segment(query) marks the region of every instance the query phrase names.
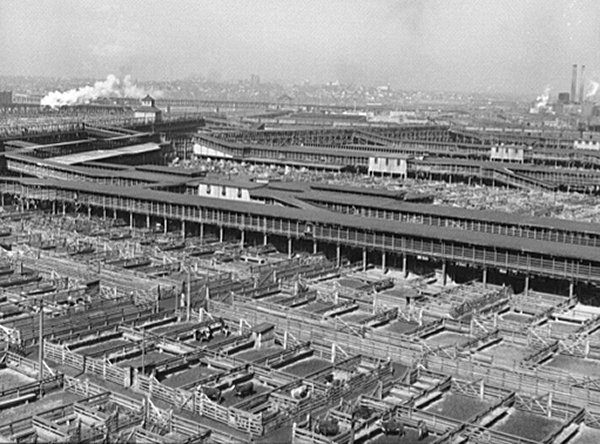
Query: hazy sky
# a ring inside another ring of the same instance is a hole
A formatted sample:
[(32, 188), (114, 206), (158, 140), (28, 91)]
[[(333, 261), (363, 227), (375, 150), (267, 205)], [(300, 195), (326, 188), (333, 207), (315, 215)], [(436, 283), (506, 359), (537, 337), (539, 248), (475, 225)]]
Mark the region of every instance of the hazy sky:
[(371, 84), (388, 83), (397, 88), (410, 89), (537, 93), (550, 86), (553, 93), (569, 90), (572, 63), (586, 64), (589, 75), (600, 81), (600, 0), (94, 0), (0, 0), (0, 74), (14, 74), (104, 78), (108, 74), (130, 74), (141, 79), (178, 78), (196, 74), (227, 79), (247, 78), (256, 73), (264, 80), (325, 82), (333, 80)]

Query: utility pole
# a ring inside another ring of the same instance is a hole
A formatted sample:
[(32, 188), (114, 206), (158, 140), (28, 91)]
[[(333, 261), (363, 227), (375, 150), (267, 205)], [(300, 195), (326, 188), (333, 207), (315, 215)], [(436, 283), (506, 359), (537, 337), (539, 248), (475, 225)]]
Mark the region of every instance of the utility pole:
[(40, 306), (39, 319), (39, 337), (38, 341), (39, 345), (39, 381), (43, 381), (43, 375), (44, 343), (44, 336), (43, 332), (44, 328), (44, 320), (43, 303), (43, 299), (40, 299), (40, 303), (39, 308)]
[(142, 360), (141, 371), (142, 375), (144, 374), (145, 362), (145, 330), (142, 326)]
[(187, 277), (187, 314), (186, 319), (189, 323), (190, 320), (191, 314), (191, 278), (190, 273), (192, 272), (188, 270)]

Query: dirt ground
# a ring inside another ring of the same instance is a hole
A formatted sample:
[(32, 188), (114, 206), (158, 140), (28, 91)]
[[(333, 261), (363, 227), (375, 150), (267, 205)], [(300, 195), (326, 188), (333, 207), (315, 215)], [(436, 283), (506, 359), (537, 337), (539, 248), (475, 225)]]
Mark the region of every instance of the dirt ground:
[(557, 430), (561, 423), (560, 421), (543, 417), (538, 415), (527, 412), (515, 410), (497, 423), (491, 429), (534, 441), (541, 441), (553, 432)]
[(54, 392), (34, 402), (28, 404), (24, 404), (4, 411), (0, 411), (0, 423), (5, 424), (30, 416), (32, 416), (39, 413), (62, 405), (66, 405), (83, 399), (82, 397), (68, 392), (61, 391), (59, 392)]
[(438, 415), (462, 421), (464, 421), (485, 410), (491, 406), (488, 402), (482, 401), (477, 398), (454, 393), (445, 393), (440, 401), (435, 402), (426, 408), (425, 411)]
[(455, 344), (459, 346), (466, 343), (473, 338), (469, 335), (447, 331), (443, 331), (432, 336), (426, 338), (427, 343), (434, 346), (446, 346)]
[(323, 359), (317, 358), (309, 358), (282, 368), (278, 370), (301, 377), (306, 376), (325, 368), (331, 365), (331, 362)]
[(29, 384), (36, 381), (34, 378), (27, 376), (12, 369), (7, 368), (3, 369), (0, 369), (0, 392), (8, 389), (15, 388), (20, 386)]

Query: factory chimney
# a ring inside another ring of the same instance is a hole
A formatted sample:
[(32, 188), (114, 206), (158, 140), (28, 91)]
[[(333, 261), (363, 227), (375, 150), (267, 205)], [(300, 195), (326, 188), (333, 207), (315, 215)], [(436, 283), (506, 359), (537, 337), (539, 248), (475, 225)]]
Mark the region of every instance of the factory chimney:
[(584, 79), (585, 71), (585, 65), (582, 65), (581, 68), (579, 82), (580, 80), (579, 91), (579, 103), (583, 104), (584, 100), (584, 87), (585, 83)]
[(579, 65), (575, 64), (573, 66), (572, 75), (571, 96), (571, 102), (574, 103), (576, 102), (577, 84), (577, 72), (578, 66)]

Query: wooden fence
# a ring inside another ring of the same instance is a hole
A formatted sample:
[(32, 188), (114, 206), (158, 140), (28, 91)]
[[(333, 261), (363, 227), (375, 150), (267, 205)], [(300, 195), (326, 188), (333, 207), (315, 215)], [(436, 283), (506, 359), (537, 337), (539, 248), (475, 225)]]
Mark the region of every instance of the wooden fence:
[(46, 340), (44, 344), (44, 351), (46, 358), (62, 365), (68, 366), (87, 373), (92, 374), (100, 378), (114, 383), (122, 387), (129, 387), (131, 384), (130, 372), (128, 368), (121, 368), (103, 359), (95, 359), (87, 356), (83, 356), (71, 351), (64, 346), (56, 344)]
[(3, 407), (14, 403), (18, 403), (20, 397), (23, 401), (21, 402), (28, 402), (30, 401), (29, 397), (34, 397), (41, 396), (50, 391), (62, 388), (63, 384), (63, 375), (59, 374), (59, 375), (47, 377), (42, 380), (7, 389), (0, 391), (0, 406)]
[(196, 391), (190, 392), (175, 388), (168, 387), (163, 385), (152, 376), (148, 377), (142, 375), (138, 375), (136, 384), (134, 387), (137, 391), (142, 392), (176, 407), (184, 409), (209, 418), (232, 427), (243, 432), (257, 436), (261, 436), (263, 432), (262, 415), (260, 414), (256, 415), (233, 407), (227, 408), (212, 401), (205, 395), (201, 392)]
[(473, 380), (482, 378), (489, 384), (499, 387), (535, 396), (544, 393), (553, 393), (557, 400), (573, 405), (590, 408), (596, 411), (600, 411), (600, 389), (588, 387), (569, 376), (555, 374), (551, 375), (544, 369), (527, 370), (519, 368), (511, 369), (496, 368), (481, 363), (464, 360), (452, 360), (439, 356), (428, 356), (423, 363), (427, 368), (454, 376), (463, 379), (467, 378)]
[[(11, 351), (7, 351), (5, 355), (5, 363), (7, 367), (12, 368), (27, 375), (32, 376), (39, 376), (39, 364), (38, 362), (24, 357)], [(48, 366), (44, 364), (43, 373), (43, 379), (49, 378), (55, 376), (55, 372), (51, 371), (51, 370)]]
[[(160, 424), (167, 419), (169, 422), (169, 428), (174, 432), (179, 433), (187, 437), (195, 437), (206, 436), (209, 430), (207, 427), (193, 420), (184, 417), (175, 413), (171, 410), (167, 411), (155, 406), (150, 402), (129, 397), (125, 395), (113, 392), (108, 393), (105, 388), (93, 383), (88, 380), (81, 380), (73, 377), (65, 376), (65, 389), (70, 392), (74, 393), (86, 398), (105, 395), (109, 395), (110, 401), (132, 412), (142, 412), (149, 422)], [(212, 429), (210, 435), (212, 441), (219, 444), (242, 443), (241, 439), (221, 430)]]
[(235, 306), (212, 301), (209, 305), (209, 311), (226, 319), (244, 319), (249, 323), (253, 325), (263, 322), (269, 322), (288, 332), (301, 341), (309, 341), (313, 342), (343, 344), (347, 353), (358, 355), (368, 355), (378, 358), (386, 359), (391, 356), (398, 357), (404, 364), (411, 365), (419, 360), (423, 353), (423, 346), (415, 341), (410, 341), (384, 333), (374, 332), (367, 333), (365, 337), (360, 337), (350, 333), (333, 330), (331, 325), (320, 321), (305, 318), (300, 314), (293, 315), (289, 312), (282, 313), (275, 310), (266, 310), (259, 306), (250, 306), (241, 301), (236, 301)]

